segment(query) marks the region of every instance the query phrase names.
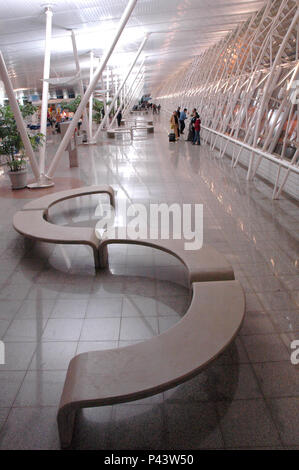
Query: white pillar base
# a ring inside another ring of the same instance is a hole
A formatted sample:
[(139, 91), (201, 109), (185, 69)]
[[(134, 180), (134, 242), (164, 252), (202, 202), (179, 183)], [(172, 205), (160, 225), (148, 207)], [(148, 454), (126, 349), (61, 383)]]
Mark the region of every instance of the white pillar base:
[(35, 189), (46, 188), (54, 186), (54, 183), (52, 179), (43, 174), (39, 177), (38, 181), (35, 182), (27, 185), (27, 188), (31, 189)]

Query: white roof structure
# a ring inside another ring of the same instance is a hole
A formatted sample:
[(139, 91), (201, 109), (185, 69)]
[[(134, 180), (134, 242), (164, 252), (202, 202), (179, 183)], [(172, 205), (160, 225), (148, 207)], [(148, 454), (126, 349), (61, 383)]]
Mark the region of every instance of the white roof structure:
[[(145, 58), (145, 91), (149, 91), (173, 72), (186, 65), (194, 57), (219, 40), (263, 6), (264, 0), (138, 0), (137, 4), (110, 60), (107, 66), (126, 68), (136, 52), (145, 33), (152, 33), (143, 52)], [(93, 50), (96, 57), (101, 57), (113, 36), (119, 20), (127, 4), (127, 0), (53, 0), (53, 26), (51, 48), (51, 77), (70, 77), (76, 74), (70, 30), (75, 31), (82, 74), (88, 84), (89, 70), (89, 51)], [(41, 0), (11, 0), (0, 2), (0, 49), (3, 54), (14, 89), (31, 89), (41, 92), (42, 84), (46, 18), (44, 12), (46, 4), (42, 4)]]

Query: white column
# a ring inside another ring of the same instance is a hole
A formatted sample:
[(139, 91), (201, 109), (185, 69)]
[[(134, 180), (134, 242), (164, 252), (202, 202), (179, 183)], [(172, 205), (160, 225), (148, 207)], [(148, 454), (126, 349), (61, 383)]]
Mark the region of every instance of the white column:
[(40, 148), (40, 157), (39, 164), (40, 174), (44, 176), (45, 170), (46, 146), (47, 122), (48, 100), (49, 87), (49, 83), (48, 81), (50, 73), (51, 42), (52, 24), (52, 18), (53, 14), (51, 6), (46, 6), (45, 10), (46, 18), (46, 28), (45, 49), (44, 58), (43, 81), (42, 102), (41, 113), (41, 117), (40, 132), (45, 135), (45, 139)]
[[(93, 93), (92, 93), (89, 100), (89, 139), (88, 139), (91, 143), (92, 139), (92, 127), (93, 121), (92, 123), (93, 109)], [(94, 65), (94, 54), (92, 50), (90, 53), (90, 83), (92, 82)]]
[(112, 110), (115, 103), (128, 78), (134, 67), (148, 39), (149, 35), (147, 33), (143, 40), (129, 69), (126, 74), (120, 87), (114, 97), (108, 109), (107, 113), (101, 123), (96, 132), (94, 137), (95, 139), (97, 138), (99, 133), (102, 129), (106, 123), (107, 120), (110, 112)]
[(106, 83), (107, 91), (106, 102), (110, 101), (109, 100), (109, 69), (107, 66), (106, 73)]
[(5, 88), (10, 104), (12, 110), (15, 118), (18, 130), (19, 131), (25, 148), (26, 154), (28, 156), (34, 176), (38, 181), (39, 175), (39, 170), (32, 147), (28, 136), (26, 127), (19, 108), (13, 89), (11, 82), (9, 78), (5, 63), (1, 51), (0, 52), (0, 76), (4, 84)]
[[(107, 112), (107, 105), (106, 103), (107, 97), (106, 93), (103, 94), (103, 99), (104, 109), (105, 115)], [(101, 86), (104, 91), (104, 82), (103, 77), (102, 75), (101, 82)]]
[(120, 37), (122, 32), (126, 25), (137, 2), (137, 0), (129, 0), (128, 4), (122, 16), (118, 26), (117, 31), (113, 40), (111, 44), (105, 54), (93, 77), (92, 81), (89, 85), (72, 120), (65, 135), (62, 140), (53, 159), (48, 171), (48, 176), (52, 177), (56, 169), (60, 159), (71, 138), (79, 119), (82, 114), (84, 108), (85, 108), (91, 94), (94, 90), (103, 71), (106, 66), (109, 59)]

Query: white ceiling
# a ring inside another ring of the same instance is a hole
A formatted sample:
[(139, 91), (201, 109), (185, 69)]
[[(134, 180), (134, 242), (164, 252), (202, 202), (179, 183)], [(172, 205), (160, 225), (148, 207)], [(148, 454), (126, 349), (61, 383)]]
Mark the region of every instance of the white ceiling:
[[(137, 4), (124, 32), (108, 65), (114, 66), (118, 64), (124, 67), (128, 65), (142, 40), (145, 33), (149, 32), (153, 33), (148, 40), (144, 53), (146, 57), (146, 76), (147, 92), (187, 62), (217, 41), (263, 6), (264, 0), (149, 0), (138, 0)], [(75, 29), (77, 44), (82, 69), (87, 78), (89, 71), (88, 53), (91, 49), (100, 57), (112, 38), (117, 24), (127, 4), (127, 0), (54, 0), (53, 31), (51, 63), (51, 76), (71, 75), (75, 73), (75, 66), (69, 29)], [(0, 49), (4, 56), (15, 89), (22, 88), (41, 89), (42, 82), (45, 23), (43, 0), (0, 0)]]

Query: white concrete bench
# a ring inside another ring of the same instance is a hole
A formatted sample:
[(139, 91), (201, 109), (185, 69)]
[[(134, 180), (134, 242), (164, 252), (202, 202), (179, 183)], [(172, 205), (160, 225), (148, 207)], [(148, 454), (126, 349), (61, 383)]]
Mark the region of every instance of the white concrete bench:
[(88, 194), (107, 193), (113, 206), (115, 204), (113, 188), (109, 186), (96, 186), (64, 191), (42, 197), (26, 204), (23, 210), (15, 214), (13, 223), (16, 230), (27, 237), (51, 243), (85, 244), (91, 246), (93, 250), (96, 267), (106, 267), (108, 263), (108, 245), (118, 243), (134, 244), (152, 247), (168, 253), (178, 258), (188, 269), (192, 295), (192, 301), (183, 319), (167, 331), (147, 341), (123, 348), (85, 353), (74, 357), (70, 362), (57, 416), (60, 438), (62, 447), (68, 447), (71, 442), (76, 411), (81, 408), (107, 405), (135, 400), (159, 393), (187, 380), (197, 374), (221, 353), (232, 341), (240, 328), (244, 314), (244, 295), (240, 284), (234, 280), (234, 272), (225, 257), (209, 246), (203, 246), (199, 251), (186, 251), (181, 240), (133, 240), (128, 238), (118, 239), (97, 238), (94, 228), (58, 226), (47, 221), (48, 210), (52, 205), (69, 198)]
[(175, 386), (189, 379), (197, 374), (220, 354), (234, 339), (242, 323), (245, 307), (244, 294), (239, 282), (234, 280), (233, 270), (225, 257), (207, 245), (196, 251), (186, 251), (181, 241), (165, 240), (160, 241), (120, 239), (102, 239), (99, 248), (100, 267), (106, 267), (108, 263), (108, 245), (118, 243), (134, 244), (152, 247), (168, 253), (178, 258), (188, 268), (192, 295), (192, 301), (182, 320), (169, 330), (144, 342), (130, 346), (111, 350), (89, 352), (77, 355), (70, 362), (62, 395), (57, 418), (62, 449), (71, 445), (76, 410), (82, 408), (109, 405), (140, 399), (156, 394)]
[(139, 130), (146, 130), (148, 134), (149, 133), (154, 133), (154, 126), (152, 125), (136, 124), (136, 126), (133, 126), (131, 127), (132, 131)]
[(48, 211), (50, 207), (64, 200), (84, 195), (101, 194), (101, 193), (108, 194), (110, 200), (110, 204), (115, 208), (115, 197), (113, 188), (107, 185), (93, 186), (73, 189), (50, 194), (34, 200), (26, 204), (23, 209), (15, 214), (13, 220), (13, 225), (16, 231), (28, 238), (49, 243), (64, 244), (82, 244), (90, 246), (93, 250), (94, 261), (96, 270), (99, 266), (99, 249), (100, 241), (96, 236), (94, 228), (84, 227), (73, 227), (56, 225), (47, 221)]
[(110, 138), (115, 138), (117, 134), (118, 135), (125, 134), (130, 134), (131, 140), (132, 138), (132, 132), (131, 127), (127, 128), (122, 127), (120, 128), (116, 128), (108, 130), (107, 131), (107, 137)]
[(219, 356), (234, 339), (243, 321), (245, 306), (243, 290), (238, 281), (219, 281), (215, 282), (197, 282), (192, 284), (193, 296), (187, 312), (179, 322), (167, 331), (144, 342), (116, 349), (82, 353), (72, 359), (69, 366), (57, 416), (61, 447), (66, 449), (71, 444), (76, 412), (82, 408), (104, 406), (141, 399), (167, 390), (193, 377)]

